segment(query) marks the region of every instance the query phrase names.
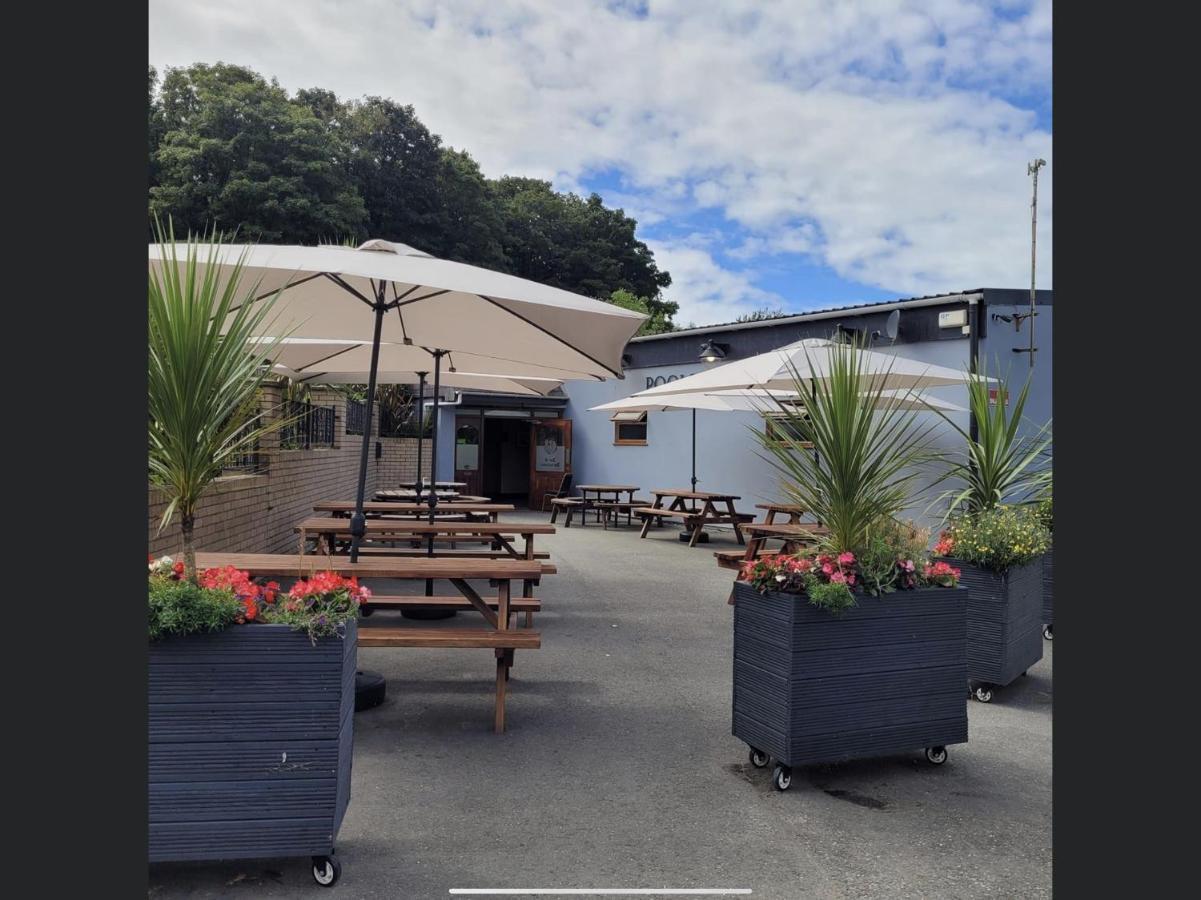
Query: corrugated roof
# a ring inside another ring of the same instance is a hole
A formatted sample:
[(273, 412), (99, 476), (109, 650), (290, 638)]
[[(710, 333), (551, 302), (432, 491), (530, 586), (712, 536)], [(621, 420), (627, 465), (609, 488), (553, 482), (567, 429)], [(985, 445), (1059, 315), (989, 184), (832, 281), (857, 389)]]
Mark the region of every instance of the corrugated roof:
[(984, 288), (915, 297), (819, 308), (796, 313), (788, 313), (772, 318), (753, 321), (737, 321), (687, 328), (661, 334), (634, 337), (631, 342), (642, 342), (667, 339), (707, 332), (726, 330), (777, 326), (794, 322), (800, 322), (813, 317), (826, 317), (833, 313), (851, 312), (849, 313), (868, 312), (875, 308), (890, 306), (894, 307), (920, 303), (927, 304), (933, 300), (947, 300), (952, 303), (954, 299), (983, 293)]

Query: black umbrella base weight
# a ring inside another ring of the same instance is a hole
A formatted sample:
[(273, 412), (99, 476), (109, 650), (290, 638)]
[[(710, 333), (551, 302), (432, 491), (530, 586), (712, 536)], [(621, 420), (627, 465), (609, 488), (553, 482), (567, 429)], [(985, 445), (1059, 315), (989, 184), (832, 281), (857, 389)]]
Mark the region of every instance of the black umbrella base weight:
[(357, 669), (355, 679), (355, 712), (361, 711), (373, 708), (383, 703), (386, 693), (386, 681), (381, 674), (374, 672)]
[[(684, 530), (678, 534), (678, 539), (682, 542), (689, 542), (691, 539), (691, 532)], [(710, 538), (708, 533), (702, 530), (697, 540), (697, 543), (709, 543)]]

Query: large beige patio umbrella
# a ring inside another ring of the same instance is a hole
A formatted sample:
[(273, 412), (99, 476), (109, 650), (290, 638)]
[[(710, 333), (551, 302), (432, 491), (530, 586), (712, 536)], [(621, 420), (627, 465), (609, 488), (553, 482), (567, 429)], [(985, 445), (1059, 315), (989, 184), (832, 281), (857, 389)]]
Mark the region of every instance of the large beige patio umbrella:
[[(737, 360), (639, 392), (634, 397), (653, 398), (676, 394), (705, 394), (721, 391), (776, 390), (791, 391), (795, 389), (794, 370), (804, 382), (828, 378), (831, 340), (811, 338), (744, 359)], [(862, 354), (863, 370), (874, 389), (915, 389), (966, 383), (970, 377), (966, 372), (876, 351), (860, 349), (856, 353)]]
[[(372, 239), (355, 249), (337, 246), (220, 245), (197, 265), (202, 277), (210, 265), (219, 266), (218, 281), (228, 277), (241, 262), (245, 283), (259, 285), (254, 303), (281, 292), (274, 311), (273, 337), (313, 338), (371, 343), (367, 399), (355, 512), (351, 522), (353, 561), (366, 526), (362, 509), (370, 442), (370, 430), (381, 345), (394, 344), (425, 349), (432, 362), (434, 393), (439, 393), (442, 361), (447, 354), (474, 354), (481, 359), (525, 363), (595, 380), (621, 375), (621, 351), (646, 317), (620, 307), (527, 280), (465, 264), (438, 259), (403, 244)], [(148, 264), (154, 268), (173, 258), (174, 248), (151, 243)], [(476, 374), (501, 374), (491, 367), (472, 366)], [(437, 495), (430, 494), (431, 520)]]

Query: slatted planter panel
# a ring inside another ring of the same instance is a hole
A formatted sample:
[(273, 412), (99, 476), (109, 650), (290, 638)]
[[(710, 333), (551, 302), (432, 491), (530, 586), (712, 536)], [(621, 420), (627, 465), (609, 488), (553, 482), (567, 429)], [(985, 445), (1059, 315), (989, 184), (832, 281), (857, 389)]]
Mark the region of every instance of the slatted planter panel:
[(163, 640), (149, 644), (149, 858), (151, 862), (330, 855), (350, 798), (357, 623), (350, 621), (344, 638), (322, 638), (314, 647), (307, 635), (284, 625), (238, 625), (219, 632)]
[(1043, 562), (1041, 558), (1023, 566), (1013, 567), (1003, 574), (954, 558), (944, 560), (961, 571), (961, 584), (969, 589), (967, 631), (968, 677), (971, 681), (1001, 686), (1009, 684), (1042, 658), (1043, 648), (1041, 629), (1043, 610)]
[(967, 742), (965, 621), (967, 590), (931, 588), (894, 593), (882, 598), (857, 597), (857, 605), (838, 616), (809, 605), (805, 598), (789, 594), (760, 594), (744, 582), (735, 583), (733, 718), (733, 735), (788, 766), (838, 761)]
[(1049, 550), (1043, 557), (1043, 582), (1042, 623), (1046, 625), (1053, 625), (1053, 550)]

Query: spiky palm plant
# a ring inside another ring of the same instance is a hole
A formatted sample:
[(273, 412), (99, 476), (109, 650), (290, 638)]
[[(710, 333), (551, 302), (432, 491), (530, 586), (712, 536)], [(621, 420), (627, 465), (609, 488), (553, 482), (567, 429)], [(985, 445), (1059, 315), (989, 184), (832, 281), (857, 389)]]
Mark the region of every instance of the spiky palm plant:
[(911, 393), (884, 394), (887, 372), (868, 371), (857, 344), (833, 344), (826, 350), (830, 355), (829, 378), (805, 380), (793, 369), (794, 391), (807, 399), (803, 409), (773, 396), (772, 414), (782, 418), (786, 436), (782, 439), (755, 431), (767, 453), (762, 455), (780, 472), (784, 494), (814, 515), (830, 530), (827, 542), (834, 549), (855, 551), (866, 546), (873, 531), (897, 518), (917, 496), (916, 482), (925, 467), (938, 457), (931, 438), (934, 426), (919, 423), (916, 411), (904, 409)]
[(215, 232), (207, 242), (188, 239), (181, 252), (169, 220), (165, 231), (156, 218), (154, 228), (156, 241), (168, 250), (159, 267), (150, 271), (148, 286), (149, 339), (148, 368), (149, 428), (149, 473), (151, 482), (163, 489), (170, 499), (159, 524), (160, 532), (179, 514), (186, 576), (195, 581), (194, 529), (196, 509), (201, 496), (230, 459), (254, 444), (259, 437), (285, 423), (278, 419), (265, 423), (254, 407), (256, 394), (270, 372), (269, 360), (278, 340), (250, 342), (270, 332), (272, 325), (267, 318), (278, 295), (253, 303), (259, 286), (241, 287), (242, 259), (222, 278), (214, 259), (223, 239)]
[(969, 407), (977, 425), (976, 438), (945, 414), (940, 412), (964, 441), (964, 452), (954, 460), (939, 481), (949, 480), (955, 486), (939, 494), (931, 506), (945, 505), (944, 522), (954, 513), (975, 513), (990, 510), (1002, 504), (1035, 502), (1049, 490), (1052, 482), (1051, 451), (1051, 420), (1024, 436), (1020, 431), (1031, 382), (1029, 376), (1010, 407), (1004, 400), (1009, 396), (1008, 387), (1003, 381), (996, 382), (998, 402), (991, 403), (988, 377), (983, 369), (970, 376), (968, 383)]

